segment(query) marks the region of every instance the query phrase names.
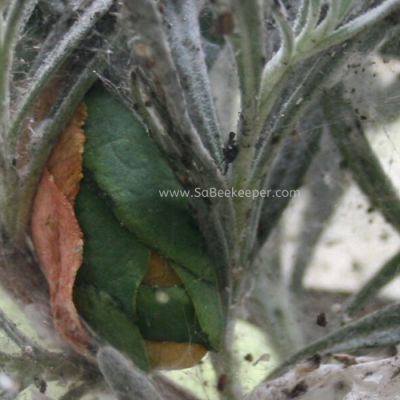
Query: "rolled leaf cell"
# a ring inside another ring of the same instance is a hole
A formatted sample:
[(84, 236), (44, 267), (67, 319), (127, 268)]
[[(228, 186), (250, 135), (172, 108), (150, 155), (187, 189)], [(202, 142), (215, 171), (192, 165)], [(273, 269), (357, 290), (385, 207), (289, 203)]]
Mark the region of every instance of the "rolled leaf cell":
[[(220, 298), (218, 293), (214, 261), (208, 253), (204, 240), (189, 210), (187, 198), (181, 197), (161, 197), (160, 191), (183, 189), (132, 112), (114, 98), (100, 85), (96, 85), (85, 97), (86, 117), (83, 128), (85, 140), (82, 159), (74, 162), (81, 163), (83, 177), (79, 182), (79, 192), (71, 201), (75, 215), (70, 216), (79, 226), (83, 240), (83, 257), (76, 273), (70, 273), (68, 281), (60, 282), (64, 274), (58, 273), (46, 274), (51, 284), (58, 285), (67, 284), (76, 310), (98, 339), (110, 344), (127, 355), (142, 369), (159, 368), (184, 368), (196, 364), (210, 350), (219, 350), (224, 324)], [(87, 337), (85, 343), (65, 335), (66, 325), (60, 322), (57, 327), (61, 335), (79, 348), (87, 347)], [(70, 268), (60, 260), (57, 269), (64, 271)], [(44, 252), (37, 248), (42, 264), (46, 263)], [(59, 222), (55, 214), (41, 220)], [(46, 265), (44, 271), (54, 271), (54, 265)], [(36, 247), (40, 240), (33, 235)], [(75, 310), (71, 309), (66, 314), (73, 315)], [(42, 223), (43, 231), (49, 228)]]

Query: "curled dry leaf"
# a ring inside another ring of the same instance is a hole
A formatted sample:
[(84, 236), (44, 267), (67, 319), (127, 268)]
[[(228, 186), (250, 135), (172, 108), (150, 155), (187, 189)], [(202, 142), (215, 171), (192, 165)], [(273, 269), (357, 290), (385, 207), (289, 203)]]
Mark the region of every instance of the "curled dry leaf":
[(56, 328), (62, 338), (84, 351), (91, 339), (81, 324), (72, 297), (72, 292), (76, 274), (82, 262), (83, 240), (83, 235), (76, 219), (73, 207), (75, 198), (79, 190), (79, 183), (82, 177), (82, 156), (84, 141), (82, 126), (86, 117), (86, 106), (82, 103), (70, 120), (54, 149), (44, 170), (33, 205), (31, 227), (33, 240), (38, 257), (49, 284), (50, 292), (51, 308)]
[(191, 343), (167, 342), (158, 342), (145, 340), (145, 345), (150, 364), (152, 368), (155, 368), (167, 370), (172, 370), (189, 368), (198, 364), (207, 353), (207, 349), (202, 345)]

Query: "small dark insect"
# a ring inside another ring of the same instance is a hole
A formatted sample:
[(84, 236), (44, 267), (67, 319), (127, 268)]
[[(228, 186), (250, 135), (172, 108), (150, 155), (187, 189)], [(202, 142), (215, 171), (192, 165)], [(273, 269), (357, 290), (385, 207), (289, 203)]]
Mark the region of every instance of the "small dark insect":
[(338, 361), (346, 366), (349, 366), (358, 364), (356, 357), (345, 353), (338, 353), (336, 354), (332, 354), (332, 357)]
[(226, 374), (221, 374), (218, 380), (217, 385), (217, 389), (219, 392), (223, 392), (227, 383), (227, 381), (228, 379)]
[(249, 362), (252, 362), (253, 361), (253, 357), (252, 354), (249, 353), (245, 355), (244, 359)]
[(293, 387), (293, 389), (288, 393), (287, 394), (288, 399), (294, 399), (299, 397), (303, 395), (307, 392), (308, 388), (306, 382), (303, 380), (301, 381)]
[(315, 370), (319, 368), (321, 363), (321, 357), (318, 353), (305, 360), (301, 363), (296, 366), (296, 372), (299, 374), (303, 374), (308, 373)]
[(36, 387), (39, 389), (40, 393), (44, 394), (45, 393), (47, 388), (47, 384), (46, 381), (38, 377), (35, 377), (34, 380)]
[(229, 138), (225, 145), (223, 149), (223, 152), (224, 158), (221, 163), (220, 166), (224, 163), (225, 163), (223, 173), (225, 176), (227, 172), (230, 164), (236, 159), (238, 153), (238, 149), (237, 144), (235, 139), (235, 135), (234, 131), (229, 133)]
[(317, 316), (316, 322), (318, 326), (325, 327), (327, 326), (327, 322), (326, 315), (324, 312), (320, 312)]

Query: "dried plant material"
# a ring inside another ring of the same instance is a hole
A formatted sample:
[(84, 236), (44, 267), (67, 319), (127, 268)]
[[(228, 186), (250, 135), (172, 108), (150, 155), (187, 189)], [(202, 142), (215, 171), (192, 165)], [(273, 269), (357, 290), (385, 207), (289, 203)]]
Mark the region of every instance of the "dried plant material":
[(327, 364), (300, 377), (296, 370), (292, 370), (279, 378), (262, 383), (246, 396), (243, 400), (286, 400), (297, 397), (292, 396), (296, 394), (300, 397), (303, 393), (302, 388), (307, 388), (308, 398), (313, 399), (322, 398), (320, 389), (324, 389), (323, 398), (331, 398), (347, 400), (368, 400), (372, 399), (387, 400), (397, 399), (400, 387), (400, 376), (398, 372), (400, 368), (400, 359), (395, 355), (394, 357), (362, 363), (358, 358), (355, 364), (347, 366), (340, 364)]
[(182, 281), (173, 269), (167, 259), (163, 257), (156, 251), (151, 251), (151, 256), (147, 266), (146, 274), (143, 279), (141, 283), (145, 285), (152, 286), (160, 286), (158, 287), (177, 285), (183, 285)]
[(351, 355), (343, 353), (336, 353), (338, 354), (333, 354), (332, 357), (341, 363), (346, 366), (349, 366), (358, 364), (357, 358)]
[(308, 387), (304, 380), (302, 380), (293, 387), (292, 389), (285, 392), (283, 392), (287, 394), (287, 398), (290, 399), (298, 398), (298, 397), (302, 396), (307, 393)]
[(82, 156), (85, 137), (81, 128), (86, 117), (86, 106), (82, 103), (75, 112), (73, 116), (52, 152), (46, 167), (54, 179), (55, 184), (62, 192), (66, 197), (69, 203), (73, 205), (76, 196), (79, 190), (79, 183), (83, 176), (82, 171)]
[(318, 354), (316, 354), (296, 366), (296, 372), (301, 375), (302, 374), (308, 373), (314, 370), (319, 368), (321, 363), (321, 356)]
[(262, 354), (253, 364), (255, 366), (260, 362), (267, 362), (271, 360), (271, 355), (268, 353), (264, 353), (266, 354)]
[(145, 344), (149, 360), (152, 367), (153, 368), (172, 370), (188, 368), (198, 364), (208, 351), (204, 346), (197, 344), (170, 342), (158, 342), (145, 340)]
[(84, 138), (82, 128), (86, 114), (85, 105), (81, 105), (69, 122), (64, 132), (53, 150), (48, 163), (43, 173), (33, 205), (31, 227), (33, 240), (38, 257), (49, 284), (51, 308), (56, 328), (61, 337), (82, 350), (86, 349), (89, 342), (89, 336), (87, 332), (82, 326), (72, 299), (72, 291), (77, 271), (82, 263), (83, 241), (83, 235), (76, 219), (73, 207), (74, 200), (79, 188), (79, 182), (82, 177), (82, 157)]
[(217, 17), (214, 22), (213, 33), (217, 36), (232, 35), (234, 31), (234, 22), (232, 13), (228, 12), (224, 12), (217, 16)]

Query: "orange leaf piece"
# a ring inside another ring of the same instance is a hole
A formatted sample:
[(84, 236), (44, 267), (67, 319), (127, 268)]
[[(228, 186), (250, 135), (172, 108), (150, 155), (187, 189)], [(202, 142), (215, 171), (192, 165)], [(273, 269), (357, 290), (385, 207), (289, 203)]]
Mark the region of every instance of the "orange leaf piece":
[(83, 235), (76, 218), (73, 206), (77, 194), (79, 190), (79, 183), (82, 177), (82, 156), (84, 141), (82, 126), (86, 117), (86, 106), (81, 104), (69, 122), (51, 154), (42, 176), (33, 205), (31, 226), (32, 236), (38, 258), (49, 283), (51, 307), (56, 329), (63, 339), (73, 344), (82, 351), (86, 350), (90, 340), (90, 336), (79, 320), (79, 316), (73, 302), (72, 294), (76, 274), (82, 262), (83, 246)]
[(158, 342), (145, 340), (145, 345), (151, 366), (154, 368), (169, 370), (183, 369), (192, 367), (198, 364), (207, 353), (208, 351), (205, 347), (199, 344), (195, 344), (174, 342)]
[(147, 267), (146, 273), (141, 282), (141, 284), (149, 286), (156, 286), (160, 287), (178, 285), (183, 285), (182, 281), (173, 269), (170, 264), (168, 260), (155, 251), (151, 251), (151, 256), (149, 261)]

